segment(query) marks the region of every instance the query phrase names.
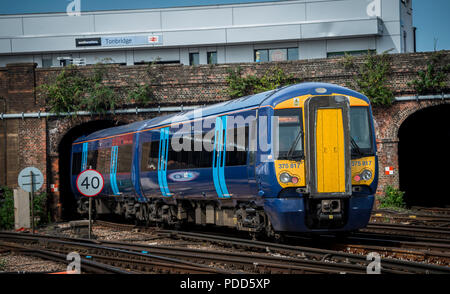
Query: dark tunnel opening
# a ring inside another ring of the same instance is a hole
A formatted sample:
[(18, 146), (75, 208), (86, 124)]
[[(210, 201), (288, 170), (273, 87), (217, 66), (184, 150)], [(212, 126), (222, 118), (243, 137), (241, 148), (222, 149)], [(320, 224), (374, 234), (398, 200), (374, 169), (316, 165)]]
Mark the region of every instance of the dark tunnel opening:
[(448, 191), (448, 185), (450, 174), (450, 157), (449, 152), (450, 148), (450, 105), (446, 105), (434, 106), (418, 111), (406, 119), (399, 129), (399, 153), (400, 189), (405, 192), (405, 201), (408, 206), (443, 207), (450, 207), (450, 197)]
[(72, 143), (78, 138), (84, 135), (88, 135), (99, 130), (121, 125), (112, 120), (98, 120), (96, 121), (92, 121), (75, 126), (66, 133), (60, 142), (58, 147), (59, 157), (59, 178), (60, 186), (59, 186), (61, 206), (61, 216), (63, 220), (70, 220), (76, 218), (76, 202), (73, 194), (71, 190), (70, 176), (71, 170), (70, 166), (71, 160), (70, 156)]

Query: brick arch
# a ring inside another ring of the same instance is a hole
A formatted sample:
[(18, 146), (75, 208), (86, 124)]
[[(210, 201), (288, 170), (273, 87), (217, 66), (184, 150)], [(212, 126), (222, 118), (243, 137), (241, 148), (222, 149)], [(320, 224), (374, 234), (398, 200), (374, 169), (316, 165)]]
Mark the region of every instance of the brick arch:
[(394, 116), (394, 119), (392, 125), (392, 130), (393, 138), (399, 139), (398, 135), (400, 128), (405, 121), (411, 116), (417, 112), (424, 109), (441, 105), (450, 104), (450, 99), (441, 100), (443, 99), (433, 99), (435, 100), (417, 101), (400, 102), (408, 105), (402, 110), (398, 116)]
[[(399, 172), (398, 153), (399, 131), (403, 123), (416, 112), (428, 108), (446, 104), (450, 104), (450, 100), (433, 99), (435, 100), (413, 101), (406, 101), (398, 102), (388, 108), (376, 107), (373, 108), (373, 113), (376, 124), (376, 132), (379, 168), (379, 182), (377, 194), (381, 195), (386, 185), (390, 185), (399, 188)], [(384, 167), (394, 167), (394, 175), (384, 175)]]

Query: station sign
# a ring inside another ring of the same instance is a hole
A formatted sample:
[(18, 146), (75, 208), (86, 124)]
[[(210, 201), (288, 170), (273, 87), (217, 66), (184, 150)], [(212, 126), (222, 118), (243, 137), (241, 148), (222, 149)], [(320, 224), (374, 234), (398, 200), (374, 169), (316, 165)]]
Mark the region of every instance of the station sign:
[(76, 38), (75, 43), (76, 47), (88, 47), (92, 46), (109, 47), (133, 46), (138, 45), (163, 45), (163, 38), (161, 34), (157, 34), (155, 35), (141, 35), (119, 36), (91, 37), (92, 38)]
[(104, 186), (104, 179), (102, 175), (97, 171), (92, 169), (88, 169), (79, 174), (76, 181), (77, 188), (79, 192), (83, 195), (87, 197), (93, 197), (99, 194), (102, 190)]
[(162, 45), (162, 35), (142, 35), (140, 36), (110, 36), (101, 38), (101, 47), (117, 47), (123, 46), (146, 45)]

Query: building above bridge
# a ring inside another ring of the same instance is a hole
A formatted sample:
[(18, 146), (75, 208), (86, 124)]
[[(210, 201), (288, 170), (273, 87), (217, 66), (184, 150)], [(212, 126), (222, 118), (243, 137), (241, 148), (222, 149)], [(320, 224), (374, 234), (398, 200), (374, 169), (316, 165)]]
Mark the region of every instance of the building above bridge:
[[(69, 3), (69, 12), (35, 13), (0, 15), (0, 67), (10, 63), (25, 62), (35, 62), (40, 67), (57, 67), (73, 63), (81, 65), (101, 62), (128, 65), (156, 62), (163, 63), (180, 63), (186, 65), (245, 62), (258, 62), (323, 58), (339, 56), (347, 53), (357, 55), (370, 51), (379, 53), (392, 49), (392, 53), (414, 52), (415, 39), (412, 23), (412, 0), (334, 0), (248, 1), (215, 0), (199, 2), (210, 5), (196, 6), (195, 1), (175, 1), (171, 7), (151, 4), (145, 9), (126, 10), (126, 3), (123, 10), (93, 11), (83, 11), (83, 0), (76, 0)], [(79, 16), (76, 10), (76, 3), (82, 4)]]

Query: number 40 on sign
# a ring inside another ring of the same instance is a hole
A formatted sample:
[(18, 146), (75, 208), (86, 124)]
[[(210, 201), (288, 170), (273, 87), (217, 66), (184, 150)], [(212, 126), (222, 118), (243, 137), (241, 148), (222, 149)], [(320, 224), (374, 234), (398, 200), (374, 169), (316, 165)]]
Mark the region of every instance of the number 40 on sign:
[(93, 197), (99, 194), (102, 190), (104, 186), (104, 180), (102, 175), (97, 171), (92, 169), (88, 169), (79, 174), (76, 182), (78, 191), (83, 195), (89, 197)]

